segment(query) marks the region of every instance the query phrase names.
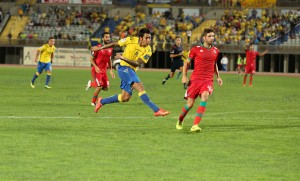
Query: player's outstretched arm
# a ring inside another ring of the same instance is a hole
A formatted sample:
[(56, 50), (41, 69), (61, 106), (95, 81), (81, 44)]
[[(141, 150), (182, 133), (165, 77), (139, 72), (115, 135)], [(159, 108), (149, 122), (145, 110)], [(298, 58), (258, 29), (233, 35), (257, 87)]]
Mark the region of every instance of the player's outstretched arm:
[(91, 49), (91, 51), (98, 51), (104, 49), (110, 48), (118, 45), (118, 42), (114, 42), (110, 43), (100, 47), (98, 46), (93, 46)]
[(125, 57), (120, 54), (117, 54), (115, 57), (115, 59), (120, 59), (124, 61), (130, 65), (134, 67), (137, 67), (144, 63), (142, 59), (140, 58), (136, 61), (131, 60)]
[(266, 50), (262, 53), (259, 53), (259, 56), (264, 56), (267, 52), (268, 54), (268, 50)]
[(245, 43), (244, 46), (245, 51), (250, 49), (250, 44), (249, 43)]

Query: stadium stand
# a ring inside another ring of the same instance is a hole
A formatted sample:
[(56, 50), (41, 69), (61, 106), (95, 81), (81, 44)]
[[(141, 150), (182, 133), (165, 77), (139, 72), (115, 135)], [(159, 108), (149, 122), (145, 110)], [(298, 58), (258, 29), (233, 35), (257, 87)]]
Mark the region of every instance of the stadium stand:
[[(1, 46), (11, 47), (38, 46), (43, 43), (50, 36), (55, 36), (57, 47), (67, 47), (86, 48), (100, 42), (100, 36), (102, 32), (106, 31), (111, 33), (114, 41), (129, 35), (136, 35), (137, 30), (142, 27), (146, 27), (150, 28), (152, 32), (153, 61), (149, 63), (148, 67), (167, 67), (169, 63), (162, 63), (158, 62), (159, 57), (167, 57), (170, 46), (173, 42), (174, 38), (179, 35), (183, 38), (183, 45), (185, 49), (188, 45), (198, 44), (201, 40), (200, 36), (203, 29), (209, 27), (214, 27), (216, 31), (216, 46), (223, 52), (229, 54), (229, 62), (233, 61), (236, 53), (244, 53), (241, 45), (246, 41), (256, 43), (259, 50), (269, 49), (270, 53), (275, 55), (282, 54), (290, 54), (291, 62), (298, 62), (298, 58), (293, 57), (298, 51), (300, 44), (300, 40), (299, 35), (300, 31), (299, 10), (297, 5), (300, 1), (298, 0), (279, 0), (275, 1), (279, 6), (272, 5), (270, 8), (240, 8), (245, 5), (245, 1), (235, 0), (210, 0), (211, 4), (207, 1), (191, 0), (187, 1), (183, 0), (170, 1), (164, 0), (163, 3), (148, 3), (153, 1), (141, 0), (142, 1), (131, 0), (111, 0), (112, 4), (107, 5), (83, 4), (82, 5), (69, 3), (56, 4), (50, 3), (44, 4), (44, 0), (6, 0), (0, 2), (0, 8), (5, 9), (0, 27), (0, 38)], [(188, 44), (187, 31), (191, 31), (190, 44)], [(8, 41), (8, 35), (11, 35), (11, 42)], [(52, 1), (57, 3), (68, 1)], [(267, 55), (268, 60), (273, 58)], [(79, 2), (82, 0), (77, 0), (73, 2)], [(266, 69), (260, 68), (263, 72)], [(22, 8), (23, 15), (20, 10)]]

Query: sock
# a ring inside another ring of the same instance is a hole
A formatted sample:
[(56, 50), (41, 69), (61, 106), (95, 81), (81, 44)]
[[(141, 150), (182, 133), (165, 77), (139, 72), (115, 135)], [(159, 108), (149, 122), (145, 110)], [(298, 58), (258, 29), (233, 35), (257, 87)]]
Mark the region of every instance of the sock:
[(36, 72), (33, 77), (31, 81), (34, 85), (35, 78), (36, 79), (40, 74), (37, 72)]
[(97, 88), (96, 87), (98, 86), (96, 80), (95, 80), (91, 82), (91, 87)]
[(117, 95), (113, 95), (113, 96), (102, 99), (101, 102), (102, 105), (109, 104), (117, 102), (122, 102), (121, 95), (122, 94), (115, 94)]
[(251, 74), (250, 79), (250, 84), (248, 85), (252, 85), (253, 76)]
[(96, 102), (98, 97), (98, 93), (95, 93), (93, 94), (92, 103), (95, 103)]
[(46, 80), (46, 84), (47, 86), (49, 82), (51, 77), (51, 73), (47, 73)]
[(244, 77), (244, 86), (246, 84), (247, 76), (246, 74)]
[(205, 102), (201, 101), (200, 104), (197, 109), (196, 115), (194, 120), (194, 124), (193, 125), (199, 124), (205, 111), (207, 102)]
[(180, 71), (177, 76), (177, 80), (179, 78), (182, 72)]
[(168, 80), (170, 78), (170, 74), (169, 73), (165, 79), (166, 80)]
[(159, 111), (159, 108), (152, 102), (148, 96), (145, 91), (142, 91), (138, 93), (138, 94), (144, 103), (146, 104), (155, 112)]
[(189, 105), (184, 105), (182, 108), (182, 111), (179, 117), (179, 121), (182, 122), (183, 122), (184, 117), (186, 116), (188, 112), (191, 108), (187, 106)]

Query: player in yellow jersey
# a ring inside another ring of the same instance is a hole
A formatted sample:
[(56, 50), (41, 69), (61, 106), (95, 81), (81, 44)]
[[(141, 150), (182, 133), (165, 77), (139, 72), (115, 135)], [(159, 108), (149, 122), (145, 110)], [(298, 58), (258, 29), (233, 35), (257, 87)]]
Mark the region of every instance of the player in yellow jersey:
[[(190, 51), (190, 46), (188, 46), (186, 50), (183, 50), (182, 55), (182, 59), (184, 63), (187, 62), (188, 62), (188, 58)], [(182, 72), (183, 71), (179, 71), (179, 73), (178, 73), (176, 78), (177, 80), (180, 76)], [(186, 83), (182, 84), (184, 85), (184, 89), (187, 89), (187, 84)], [(187, 68), (189, 68), (188, 66)]]
[[(52, 37), (51, 36), (48, 40), (48, 44), (45, 44), (37, 49), (36, 55), (35, 62), (38, 62), (37, 68), (37, 72), (34, 75), (31, 81), (31, 87), (34, 88), (35, 88), (34, 82), (36, 79), (42, 72), (44, 69), (47, 73), (45, 87), (45, 88), (49, 89), (52, 88), (48, 85), (51, 77), (52, 70), (52, 66), (51, 66), (54, 55), (54, 52), (56, 48), (54, 45), (55, 43), (55, 39)], [(41, 54), (40, 56), (40, 60), (39, 58), (39, 54)]]
[(151, 46), (149, 46), (151, 39), (150, 30), (146, 28), (142, 28), (139, 32), (137, 37), (128, 37), (115, 42), (110, 43), (106, 45), (99, 47), (96, 46), (92, 47), (92, 51), (100, 51), (100, 50), (116, 46), (125, 46), (124, 52), (122, 55), (118, 54), (115, 57), (115, 59), (121, 59), (120, 65), (118, 69), (118, 75), (121, 79), (121, 83), (120, 87), (122, 90), (122, 94), (117, 94), (107, 98), (103, 98), (99, 97), (97, 103), (95, 109), (96, 114), (103, 105), (118, 102), (127, 102), (131, 99), (133, 89), (137, 90), (139, 96), (145, 104), (147, 104), (153, 111), (155, 116), (164, 116), (169, 114), (169, 112), (161, 109), (151, 101), (146, 92), (144, 88), (142, 83), (136, 73), (137, 67), (143, 63), (147, 63), (152, 54)]

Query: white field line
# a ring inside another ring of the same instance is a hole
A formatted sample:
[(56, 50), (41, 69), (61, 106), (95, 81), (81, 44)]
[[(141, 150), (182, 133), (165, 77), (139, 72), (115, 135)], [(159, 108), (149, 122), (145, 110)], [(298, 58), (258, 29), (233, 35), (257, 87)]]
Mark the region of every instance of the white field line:
[[(279, 120), (286, 119), (293, 120), (300, 119), (299, 117), (284, 117), (280, 118), (278, 117), (274, 118), (264, 117), (255, 118), (237, 117), (236, 116), (230, 117), (221, 117), (210, 116), (213, 115), (237, 114), (246, 113), (262, 113), (266, 112), (268, 113), (272, 112), (275, 114), (285, 112), (298, 112), (298, 110), (275, 110), (277, 111), (271, 110), (261, 110), (257, 111), (241, 111), (227, 112), (209, 113), (205, 114), (205, 119), (222, 120), (226, 119), (237, 120), (250, 120), (248, 119), (254, 120), (252, 119), (259, 120)], [(153, 118), (155, 117), (135, 116), (121, 116), (123, 117), (117, 116), (102, 116), (99, 113), (99, 117), (69, 116), (0, 116), (0, 119), (146, 119)], [(194, 116), (194, 112), (192, 110), (187, 117), (192, 117)], [(174, 117), (171, 117), (172, 119), (178, 119), (178, 116)], [(168, 115), (167, 118), (171, 118), (169, 116)]]

